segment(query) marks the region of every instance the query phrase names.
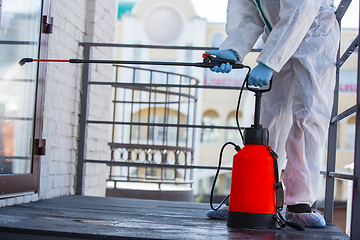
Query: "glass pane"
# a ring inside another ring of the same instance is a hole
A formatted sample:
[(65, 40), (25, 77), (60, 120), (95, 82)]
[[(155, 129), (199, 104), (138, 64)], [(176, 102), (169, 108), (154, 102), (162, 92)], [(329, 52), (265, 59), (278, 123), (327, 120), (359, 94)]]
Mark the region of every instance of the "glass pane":
[(34, 120), (35, 102), (37, 71), (37, 64), (27, 64), (21, 67), (18, 63), (23, 57), (37, 58), (38, 54), (41, 16), (41, 0), (3, 0), (2, 4), (0, 36), (0, 135), (0, 174), (26, 174), (31, 173), (32, 159), (32, 151)]
[(346, 127), (346, 148), (349, 149), (354, 149), (355, 143), (355, 129), (356, 131), (355, 126), (357, 125), (350, 123), (348, 123)]
[[(204, 143), (218, 143), (220, 136), (220, 129), (218, 129), (204, 128), (206, 129), (202, 129), (201, 136), (201, 141)], [(219, 117), (218, 116), (203, 116), (202, 121), (203, 125), (210, 126), (219, 126), (221, 121)], [(207, 113), (203, 114), (205, 115)]]

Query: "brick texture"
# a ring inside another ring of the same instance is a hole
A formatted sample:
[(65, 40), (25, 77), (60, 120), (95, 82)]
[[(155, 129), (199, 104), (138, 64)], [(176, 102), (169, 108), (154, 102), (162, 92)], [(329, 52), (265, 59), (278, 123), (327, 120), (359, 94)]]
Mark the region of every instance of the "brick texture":
[[(77, 152), (81, 93), (81, 78), (82, 64), (51, 63), (47, 65), (45, 91), (43, 138), (47, 140), (47, 154), (41, 158), (41, 169), (39, 199), (45, 199), (65, 195), (74, 194), (76, 181)], [(57, 58), (62, 59), (83, 58), (83, 50), (79, 43), (83, 41), (106, 42), (114, 42), (116, 7), (117, 1), (109, 0), (58, 0), (51, 2), (51, 14), (54, 19), (53, 33), (49, 36), (48, 55), (49, 59)], [(89, 126), (87, 135), (86, 158), (106, 160), (108, 149), (107, 145), (108, 139), (108, 129), (101, 126)], [(85, 164), (84, 195), (105, 196), (106, 165), (98, 164)], [(111, 88), (91, 87), (89, 97), (89, 119), (102, 119), (110, 117), (110, 105), (108, 97), (111, 93)], [(112, 66), (91, 65), (91, 81), (109, 81), (112, 77)], [(93, 59), (109, 59), (113, 57), (112, 49), (93, 49), (92, 53)], [(19, 201), (29, 201), (29, 198), (16, 200)]]

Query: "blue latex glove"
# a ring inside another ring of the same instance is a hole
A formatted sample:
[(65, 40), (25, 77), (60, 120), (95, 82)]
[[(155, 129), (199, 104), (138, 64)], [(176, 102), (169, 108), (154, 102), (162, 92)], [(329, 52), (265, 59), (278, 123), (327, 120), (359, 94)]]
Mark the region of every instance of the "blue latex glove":
[[(238, 60), (238, 57), (236, 53), (232, 50), (210, 50), (205, 52), (208, 53), (212, 55), (214, 55), (218, 58), (226, 59), (236, 61)], [(232, 65), (229, 63), (222, 63), (220, 66), (216, 66), (210, 69), (211, 71), (219, 73), (229, 73), (232, 69)]]
[(273, 72), (273, 70), (262, 63), (260, 62), (250, 73), (248, 80), (248, 84), (251, 86), (256, 86), (261, 87), (268, 84), (272, 76)]

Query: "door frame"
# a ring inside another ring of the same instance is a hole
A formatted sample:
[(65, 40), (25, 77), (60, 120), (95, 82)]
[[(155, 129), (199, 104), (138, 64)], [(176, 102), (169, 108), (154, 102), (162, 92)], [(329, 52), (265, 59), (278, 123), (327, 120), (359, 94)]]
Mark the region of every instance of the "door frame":
[[(39, 193), (40, 173), (40, 157), (39, 152), (44, 152), (45, 148), (41, 149), (44, 151), (39, 151), (39, 147), (38, 142), (42, 142), (43, 118), (46, 74), (46, 64), (42, 63), (38, 63), (37, 68), (37, 74), (34, 118), (33, 145), (31, 174), (18, 174), (0, 175), (0, 199), (2, 195), (30, 192)], [(48, 33), (43, 33), (42, 28), (46, 19), (42, 16), (49, 16), (50, 12), (50, 4), (51, 0), (42, 0), (42, 7), (41, 11), (42, 15), (39, 28), (40, 35), (39, 38), (39, 45), (38, 58), (46, 58), (47, 54), (47, 49), (49, 36)]]

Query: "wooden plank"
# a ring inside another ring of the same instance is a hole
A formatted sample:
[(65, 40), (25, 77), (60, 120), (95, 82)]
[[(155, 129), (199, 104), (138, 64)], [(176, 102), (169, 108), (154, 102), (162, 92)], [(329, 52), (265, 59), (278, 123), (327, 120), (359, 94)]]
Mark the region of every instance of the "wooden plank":
[(49, 236), (55, 239), (63, 239), (70, 238), (87, 239), (91, 238), (102, 239), (110, 237), (142, 239), (293, 239), (325, 239), (349, 239), (349, 237), (333, 224), (321, 229), (314, 229), (308, 228), (302, 232), (287, 227), (283, 229), (266, 229), (262, 230), (246, 229), (231, 229), (226, 226), (226, 220), (210, 220), (203, 215), (209, 208), (209, 204), (150, 200), (111, 198), (80, 196), (66, 196), (53, 199), (0, 208), (0, 239), (6, 239), (11, 234), (16, 234), (15, 239), (32, 239), (37, 236)]

